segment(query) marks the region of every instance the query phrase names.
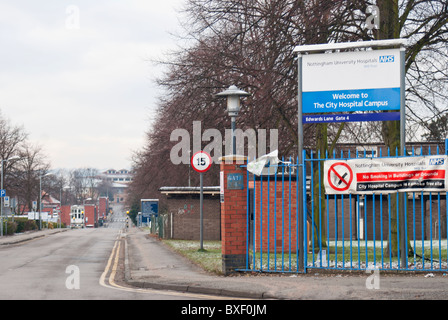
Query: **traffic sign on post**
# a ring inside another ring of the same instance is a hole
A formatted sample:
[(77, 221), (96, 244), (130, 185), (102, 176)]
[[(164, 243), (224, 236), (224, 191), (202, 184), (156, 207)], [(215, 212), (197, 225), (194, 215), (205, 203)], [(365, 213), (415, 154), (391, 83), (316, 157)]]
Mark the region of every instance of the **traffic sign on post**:
[(212, 159), (210, 155), (206, 152), (202, 151), (197, 151), (192, 157), (190, 162), (194, 170), (200, 173), (200, 250), (203, 251), (203, 195), (203, 173), (209, 170), (212, 164)]
[(0, 189), (0, 197), (5, 197), (6, 195), (6, 190), (4, 189)]
[(210, 155), (206, 152), (202, 151), (198, 151), (192, 156), (191, 160), (191, 164), (194, 170), (200, 173), (207, 172), (210, 168), (212, 163), (212, 159)]

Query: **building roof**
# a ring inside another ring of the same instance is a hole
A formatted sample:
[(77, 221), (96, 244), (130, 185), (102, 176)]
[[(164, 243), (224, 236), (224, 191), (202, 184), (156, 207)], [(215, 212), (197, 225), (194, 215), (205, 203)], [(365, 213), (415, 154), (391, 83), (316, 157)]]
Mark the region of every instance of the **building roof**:
[[(166, 195), (171, 194), (199, 194), (200, 192), (200, 187), (162, 187), (158, 189), (161, 193)], [(220, 186), (204, 186), (203, 189), (203, 193), (205, 194), (209, 194), (214, 195), (219, 193), (220, 191)]]
[(42, 191), (42, 203), (45, 207), (45, 205), (52, 206), (56, 206), (61, 204), (61, 202), (44, 191)]

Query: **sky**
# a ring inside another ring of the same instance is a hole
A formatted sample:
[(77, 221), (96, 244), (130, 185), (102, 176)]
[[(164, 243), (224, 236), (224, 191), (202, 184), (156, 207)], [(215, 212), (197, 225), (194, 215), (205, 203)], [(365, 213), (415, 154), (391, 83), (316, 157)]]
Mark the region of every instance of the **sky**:
[(62, 168), (68, 169), (90, 167), (98, 169), (131, 169), (132, 153), (144, 146), (146, 133), (150, 127), (158, 97), (163, 93), (154, 82), (155, 77), (161, 75), (163, 69), (151, 61), (164, 57), (176, 44), (174, 34), (179, 31), (179, 11), (183, 5), (183, 0), (166, 0), (162, 1), (146, 0), (47, 0), (43, 1), (29, 0), (1, 0), (0, 5), (0, 111), (3, 117), (8, 118), (12, 124), (22, 126), (29, 135), (29, 141), (41, 146), (53, 169)]

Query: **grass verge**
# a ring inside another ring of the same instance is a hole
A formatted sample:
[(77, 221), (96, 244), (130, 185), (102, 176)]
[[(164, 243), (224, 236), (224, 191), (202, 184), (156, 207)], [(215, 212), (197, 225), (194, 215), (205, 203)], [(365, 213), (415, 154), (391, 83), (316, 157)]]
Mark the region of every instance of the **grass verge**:
[(222, 266), (221, 245), (221, 241), (203, 241), (203, 249), (201, 250), (199, 241), (189, 240), (176, 240), (162, 239), (161, 241), (170, 247), (176, 252), (187, 258), (195, 264), (199, 266), (206, 271), (211, 273), (218, 274), (222, 274)]

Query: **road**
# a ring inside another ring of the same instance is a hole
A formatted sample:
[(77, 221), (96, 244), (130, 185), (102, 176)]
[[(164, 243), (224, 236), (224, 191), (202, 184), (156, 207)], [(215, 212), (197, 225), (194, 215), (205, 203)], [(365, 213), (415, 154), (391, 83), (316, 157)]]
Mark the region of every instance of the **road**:
[(119, 208), (115, 208), (114, 213), (106, 227), (70, 230), (42, 238), (15, 245), (8, 245), (0, 247), (0, 299), (25, 300), (63, 300), (67, 299), (93, 300), (98, 299), (143, 300), (150, 299), (164, 300), (168, 299), (182, 300), (203, 299), (204, 297), (187, 294), (140, 289), (127, 287), (123, 280), (124, 250), (123, 229), (125, 225), (126, 214)]

